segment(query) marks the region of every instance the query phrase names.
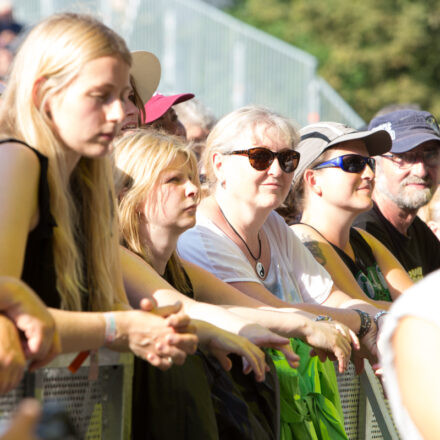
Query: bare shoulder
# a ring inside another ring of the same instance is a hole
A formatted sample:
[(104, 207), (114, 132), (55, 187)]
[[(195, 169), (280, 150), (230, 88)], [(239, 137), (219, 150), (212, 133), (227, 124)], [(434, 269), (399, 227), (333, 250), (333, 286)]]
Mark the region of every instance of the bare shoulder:
[(378, 248), (378, 246), (381, 250), (384, 246), (377, 238), (370, 233), (363, 229), (356, 227), (355, 228), (369, 245), (374, 249)]
[(0, 169), (2, 170), (2, 174), (10, 175), (15, 172), (24, 173), (20, 175), (25, 179), (31, 178), (39, 174), (40, 168), (40, 163), (37, 154), (30, 148), (18, 142), (6, 142), (0, 144)]
[(309, 241), (316, 241), (320, 243), (324, 243), (328, 241), (316, 230), (308, 225), (299, 223), (289, 226), (295, 234), (303, 243)]

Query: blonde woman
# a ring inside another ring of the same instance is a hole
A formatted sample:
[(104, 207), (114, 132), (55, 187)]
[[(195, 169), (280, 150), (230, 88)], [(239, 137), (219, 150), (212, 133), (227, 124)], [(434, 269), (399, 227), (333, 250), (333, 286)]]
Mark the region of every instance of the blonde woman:
[(123, 40), (100, 22), (90, 17), (71, 14), (51, 16), (33, 29), (17, 54), (4, 96), (0, 124), (3, 139), (0, 148), (0, 274), (22, 280), (37, 293), (50, 309), (60, 333), (62, 352), (69, 352), (96, 349), (104, 345), (113, 349), (131, 350), (160, 368), (169, 368), (173, 362), (183, 363), (187, 353), (195, 350), (197, 339), (189, 329), (189, 317), (179, 312), (179, 305), (167, 309), (170, 316), (166, 318), (141, 311), (109, 311), (128, 308), (119, 262), (117, 220), (113, 203), (113, 188), (109, 163), (105, 157), (124, 117), (124, 108), (129, 90), (129, 73), (131, 57)]
[[(275, 331), (284, 335), (301, 337), (313, 344), (320, 353), (335, 353), (343, 370), (350, 354), (348, 330), (341, 327), (342, 335), (336, 326), (314, 322), (305, 317), (292, 314), (289, 308), (284, 309), (285, 313), (255, 309), (265, 305), (250, 298), (219, 280), (201, 268), (179, 258), (175, 251), (178, 238), (186, 230), (194, 225), (196, 209), (200, 198), (200, 188), (195, 157), (179, 138), (157, 132), (140, 130), (123, 137), (116, 142), (114, 151), (115, 167), (115, 180), (120, 202), (120, 222), (123, 240), (127, 247), (152, 265), (154, 269), (176, 288), (191, 298), (197, 299), (218, 296), (227, 304), (229, 299), (237, 304), (241, 302), (256, 308), (230, 307), (230, 311), (257, 322), (263, 323)], [(182, 299), (190, 316), (201, 314), (205, 319), (232, 330), (240, 324), (238, 317), (233, 318), (231, 314), (220, 308), (197, 303), (189, 299)], [(268, 339), (262, 332), (255, 334), (250, 321), (240, 332), (263, 346), (267, 344)], [(131, 289), (127, 290), (136, 304), (138, 299)], [(234, 380), (242, 381), (240, 374), (234, 373)], [(153, 426), (150, 431), (158, 429), (162, 430), (171, 428)], [(145, 405), (138, 405), (144, 418), (148, 417), (142, 409)], [(153, 372), (156, 384), (161, 375)], [(217, 369), (210, 362), (208, 372)], [(228, 422), (227, 416), (221, 424), (225, 426)], [(147, 400), (147, 392), (143, 392), (143, 398)], [(203, 334), (198, 336), (203, 341)], [(217, 394), (214, 386), (213, 395)], [(213, 302), (221, 302), (219, 298)], [(219, 394), (226, 396), (224, 391)], [(213, 400), (218, 402), (218, 397)]]
[[(283, 201), (289, 190), (295, 169), (301, 157), (295, 150), (299, 140), (298, 133), (287, 119), (266, 108), (250, 106), (235, 111), (222, 118), (208, 136), (204, 162), (207, 178), (211, 186), (211, 195), (202, 201), (195, 228), (186, 231), (179, 240), (178, 249), (181, 256), (205, 268), (247, 295), (274, 307), (291, 307), (314, 314), (327, 316), (344, 323), (358, 334), (372, 362), (376, 361), (376, 327), (370, 314), (376, 314), (379, 310), (362, 301), (351, 299), (335, 285), (329, 275), (315, 260), (281, 218), (274, 211)], [(285, 411), (286, 430), (295, 432), (298, 426), (292, 425)], [(332, 425), (336, 431), (334, 435), (344, 438), (345, 434), (339, 421), (339, 427)], [(301, 356), (304, 368), (314, 362), (306, 356)], [(315, 373), (323, 366), (317, 363), (311, 378), (313, 383)], [(320, 431), (323, 426), (315, 423), (314, 428)], [(337, 398), (332, 402), (338, 406)]]

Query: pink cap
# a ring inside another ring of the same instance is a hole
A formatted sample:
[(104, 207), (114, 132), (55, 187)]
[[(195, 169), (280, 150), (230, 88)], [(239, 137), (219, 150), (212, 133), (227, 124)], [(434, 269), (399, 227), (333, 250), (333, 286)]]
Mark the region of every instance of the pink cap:
[(147, 124), (152, 122), (158, 119), (164, 115), (173, 105), (184, 102), (193, 98), (195, 95), (191, 93), (187, 93), (167, 96), (157, 93), (149, 99), (149, 101), (145, 105), (145, 110), (146, 114), (145, 123)]

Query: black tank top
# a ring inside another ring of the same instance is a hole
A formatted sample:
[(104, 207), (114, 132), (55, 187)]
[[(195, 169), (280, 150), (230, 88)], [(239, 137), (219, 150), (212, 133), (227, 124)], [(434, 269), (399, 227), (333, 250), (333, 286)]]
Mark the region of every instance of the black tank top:
[(362, 236), (355, 228), (351, 228), (349, 241), (355, 256), (355, 262), (341, 249), (330, 243), (348, 267), (356, 280), (358, 284), (367, 296), (375, 300), (392, 301), (386, 280), (385, 279), (370, 247), (366, 241)]
[(14, 139), (3, 139), (0, 143), (13, 142), (19, 143), (29, 148), (37, 155), (40, 165), (40, 172), (38, 196), (39, 222), (35, 228), (29, 233), (26, 246), (23, 268), (21, 279), (34, 290), (48, 307), (60, 308), (60, 297), (56, 287), (56, 276), (54, 263), (53, 246), (53, 229), (56, 225), (53, 217), (50, 211), (50, 198), (49, 187), (47, 179), (48, 159), (39, 152), (22, 141)]
[(354, 277), (357, 283), (365, 294), (370, 298), (375, 300), (392, 301), (391, 295), (389, 291), (388, 285), (376, 260), (371, 248), (359, 232), (354, 227), (350, 228), (350, 232), (349, 241), (356, 259), (353, 262), (352, 258), (341, 249), (330, 242), (315, 228), (308, 223), (299, 223), (310, 227), (318, 233), (329, 243), (342, 259)]

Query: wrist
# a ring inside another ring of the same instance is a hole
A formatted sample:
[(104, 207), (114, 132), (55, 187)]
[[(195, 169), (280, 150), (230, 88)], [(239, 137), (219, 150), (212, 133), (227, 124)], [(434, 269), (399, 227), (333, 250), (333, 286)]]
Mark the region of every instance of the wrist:
[(379, 312), (375, 314), (373, 319), (375, 324), (376, 324), (377, 328), (379, 329), (380, 324), (379, 324), (388, 313), (388, 311), (384, 310), (380, 310)]
[(364, 337), (370, 330), (372, 325), (372, 321), (371, 316), (367, 313), (361, 310), (357, 309), (353, 309), (358, 315), (360, 320), (360, 324), (359, 329), (357, 333), (358, 338), (360, 339)]

